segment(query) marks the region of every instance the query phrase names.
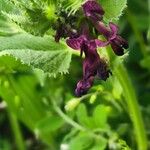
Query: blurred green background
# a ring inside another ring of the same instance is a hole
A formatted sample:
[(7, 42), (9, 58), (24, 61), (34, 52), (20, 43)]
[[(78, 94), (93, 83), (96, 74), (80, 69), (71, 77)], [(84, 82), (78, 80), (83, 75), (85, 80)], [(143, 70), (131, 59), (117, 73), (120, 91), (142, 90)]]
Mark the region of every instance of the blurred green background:
[[(128, 2), (128, 6), (118, 22), (120, 28), (120, 32), (123, 37), (128, 40), (129, 44), (128, 53), (125, 53), (123, 65), (120, 59), (114, 59), (114, 56), (108, 46), (107, 50), (110, 56), (110, 64), (113, 74), (106, 82), (96, 80), (93, 87), (88, 94), (80, 98), (75, 98), (74, 91), (77, 82), (82, 76), (82, 60), (77, 54), (73, 55), (68, 74), (57, 76), (55, 78), (46, 76), (44, 73), (37, 69), (33, 70), (23, 71), (17, 65), (18, 61), (14, 66), (20, 71), (11, 73), (11, 63), (13, 58), (3, 57), (5, 58), (0, 59), (0, 91), (0, 150), (60, 150), (126, 150), (132, 149), (133, 150), (146, 150), (150, 149), (150, 0), (133, 0)], [(3, 17), (0, 20), (0, 35), (5, 37), (12, 36), (7, 29), (7, 25), (3, 26)], [(6, 5), (1, 3), (1, 9)], [(5, 72), (3, 66), (7, 66)], [(3, 30), (7, 31), (4, 35)], [(20, 66), (24, 69), (25, 65)]]

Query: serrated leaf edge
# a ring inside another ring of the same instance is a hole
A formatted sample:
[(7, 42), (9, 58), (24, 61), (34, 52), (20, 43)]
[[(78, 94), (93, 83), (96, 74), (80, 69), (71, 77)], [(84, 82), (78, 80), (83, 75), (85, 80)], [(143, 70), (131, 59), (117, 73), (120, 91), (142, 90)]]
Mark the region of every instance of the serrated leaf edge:
[(69, 74), (69, 71), (68, 70), (70, 66), (70, 63), (68, 67), (68, 68), (63, 71), (58, 71), (57, 73), (53, 73), (47, 72), (39, 68), (35, 67), (34, 67), (29, 63), (25, 63), (24, 61), (17, 57), (12, 54), (9, 53), (4, 50), (5, 51), (1, 51), (0, 53), (0, 57), (4, 56), (8, 56), (14, 58), (16, 62), (17, 61), (18, 61), (22, 64), (20, 65), (26, 65), (32, 69), (35, 70), (33, 69), (37, 69), (41, 70), (41, 72), (45, 74), (49, 77), (54, 77), (55, 79), (58, 75), (58, 74), (62, 75)]

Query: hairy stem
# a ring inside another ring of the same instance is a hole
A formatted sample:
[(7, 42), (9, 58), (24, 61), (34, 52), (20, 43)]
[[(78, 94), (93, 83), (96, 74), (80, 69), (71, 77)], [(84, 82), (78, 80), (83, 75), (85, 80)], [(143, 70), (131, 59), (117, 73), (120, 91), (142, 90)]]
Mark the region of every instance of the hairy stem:
[(125, 68), (123, 64), (119, 64), (117, 68), (115, 69), (115, 73), (119, 81), (122, 86), (124, 92), (124, 96), (127, 104), (128, 105), (129, 113), (131, 119), (133, 123), (134, 128), (134, 132), (136, 136), (135, 137), (137, 141), (138, 146), (138, 150), (147, 150), (148, 145), (147, 141), (146, 132), (144, 127), (144, 123), (143, 122), (142, 117), (138, 103), (138, 102), (134, 88), (131, 82), (126, 69)]

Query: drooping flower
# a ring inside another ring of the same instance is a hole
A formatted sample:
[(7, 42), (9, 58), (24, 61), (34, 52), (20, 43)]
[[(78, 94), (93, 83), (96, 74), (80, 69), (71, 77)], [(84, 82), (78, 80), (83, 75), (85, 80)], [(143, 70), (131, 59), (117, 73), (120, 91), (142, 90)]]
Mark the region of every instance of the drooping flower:
[[(128, 44), (126, 40), (121, 37), (118, 33), (118, 26), (110, 22), (108, 27), (102, 21), (104, 13), (104, 11), (100, 4), (95, 0), (88, 0), (82, 5), (82, 9), (86, 18), (83, 18), (76, 23), (71, 19), (64, 18), (65, 21), (59, 23), (59, 25), (57, 28), (55, 37), (55, 41), (58, 42), (60, 38), (68, 38), (66, 41), (67, 45), (73, 49), (81, 51), (80, 52), (82, 57), (83, 52), (85, 55), (85, 57), (83, 61), (83, 75), (82, 79), (78, 82), (76, 88), (75, 93), (77, 96), (81, 96), (87, 93), (90, 88), (92, 87), (95, 77), (97, 77), (100, 79), (105, 81), (109, 76), (112, 72), (108, 69), (108, 65), (106, 61), (100, 57), (97, 51), (97, 47), (104, 47), (110, 44), (115, 54), (120, 56), (124, 54), (124, 49), (128, 49)], [(102, 41), (97, 38), (97, 33), (96, 35), (93, 29), (94, 28), (95, 29), (106, 38), (106, 41)], [(89, 21), (91, 21), (92, 22), (94, 26), (89, 28)], [(76, 19), (79, 18), (76, 14)]]
[(104, 11), (102, 7), (101, 8), (100, 4), (97, 4), (99, 3), (95, 1), (97, 0), (89, 0), (85, 2), (82, 6), (84, 13), (86, 17), (90, 17), (92, 19), (96, 21), (101, 20), (102, 20), (103, 14), (104, 16)]
[(85, 57), (83, 61), (83, 79), (78, 82), (75, 92), (77, 96), (82, 96), (82, 95), (87, 93), (87, 92), (91, 87), (93, 83), (95, 75), (96, 77), (97, 75), (100, 79), (105, 80), (109, 77), (109, 74), (110, 72), (107, 66), (107, 63), (104, 63), (104, 60), (102, 60), (97, 52), (97, 47), (103, 47), (107, 45), (108, 44), (107, 40), (106, 42), (98, 40), (99, 39), (91, 39), (85, 34), (88, 32), (84, 32), (86, 33), (82, 35), (76, 38), (70, 38), (66, 41), (67, 43), (67, 45), (76, 50), (80, 50), (80, 52), (85, 54)]
[(121, 37), (118, 33), (118, 26), (111, 22), (109, 23), (109, 27), (104, 24), (101, 20), (102, 20), (102, 16), (104, 15), (104, 11), (102, 7), (101, 7), (99, 3), (98, 3), (94, 0), (89, 0), (83, 4), (82, 7), (84, 11), (86, 17), (87, 17), (92, 21), (96, 28), (109, 42), (110, 43), (113, 50), (115, 54), (120, 56), (124, 54), (124, 49), (126, 49), (128, 48), (128, 44), (126, 40)]
[(110, 43), (113, 50), (116, 55), (120, 56), (124, 54), (124, 49), (127, 49), (128, 47), (128, 42), (118, 34), (118, 28), (119, 30), (118, 26), (111, 22), (110, 21), (109, 26), (110, 27), (106, 26), (105, 25), (103, 22), (99, 21), (97, 22), (93, 22), (96, 28), (109, 42)]
[(93, 84), (94, 78), (93, 76), (89, 77), (91, 78), (85, 79), (84, 78), (77, 83), (77, 88), (76, 86), (75, 92), (76, 96), (80, 97), (81, 96), (87, 94), (88, 90), (90, 89)]

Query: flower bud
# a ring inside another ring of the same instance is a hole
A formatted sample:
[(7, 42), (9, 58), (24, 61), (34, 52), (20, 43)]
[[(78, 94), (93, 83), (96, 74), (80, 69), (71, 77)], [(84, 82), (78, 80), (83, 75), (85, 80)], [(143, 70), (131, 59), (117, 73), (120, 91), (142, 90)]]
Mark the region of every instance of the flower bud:
[(80, 103), (80, 99), (78, 98), (74, 98), (68, 102), (65, 106), (65, 110), (67, 111), (71, 111), (75, 109), (78, 105)]

